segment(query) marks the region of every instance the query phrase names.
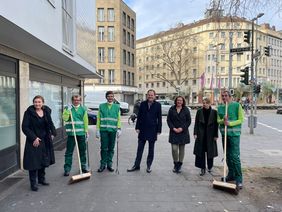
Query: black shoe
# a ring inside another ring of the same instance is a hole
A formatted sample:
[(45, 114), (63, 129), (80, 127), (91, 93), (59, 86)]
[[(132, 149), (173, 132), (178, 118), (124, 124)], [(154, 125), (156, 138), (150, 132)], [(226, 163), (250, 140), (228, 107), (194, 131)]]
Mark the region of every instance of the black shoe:
[(183, 163), (182, 162), (178, 162), (177, 169), (176, 168), (176, 173), (181, 173), (181, 168)]
[(70, 174), (70, 172), (66, 171), (64, 172), (64, 176), (69, 176)]
[(174, 162), (174, 167), (172, 171), (175, 173), (177, 172), (178, 162)]
[(39, 181), (38, 184), (40, 184), (44, 186), (49, 186), (50, 184), (45, 181)]
[(212, 172), (212, 168), (208, 169), (208, 172), (211, 173)]
[(114, 172), (114, 170), (111, 166), (107, 166), (108, 171), (113, 172)]
[(98, 170), (99, 173), (103, 172), (105, 170), (105, 166), (100, 166), (100, 168)]
[(38, 187), (34, 185), (32, 185), (31, 188), (32, 191), (38, 191)]
[[(234, 178), (227, 176), (225, 179), (226, 182), (234, 181)], [(224, 177), (222, 177), (221, 180), (222, 181), (224, 182)]]
[(134, 166), (130, 169), (127, 169), (127, 172), (132, 172), (141, 170), (140, 169), (140, 167)]
[(205, 169), (201, 169), (200, 176), (204, 176), (205, 174)]
[(88, 173), (91, 172), (87, 169), (82, 169), (82, 173)]
[(147, 167), (146, 171), (147, 173), (151, 173), (152, 171), (150, 167)]

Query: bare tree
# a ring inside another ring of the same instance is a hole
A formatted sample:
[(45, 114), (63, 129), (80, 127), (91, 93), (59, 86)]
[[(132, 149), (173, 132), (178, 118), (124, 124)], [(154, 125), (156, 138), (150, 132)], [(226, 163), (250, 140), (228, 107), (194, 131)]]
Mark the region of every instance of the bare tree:
[(162, 36), (156, 40), (156, 45), (152, 51), (153, 59), (151, 62), (152, 66), (157, 65), (162, 66), (163, 70), (161, 72), (157, 69), (150, 68), (151, 74), (156, 78), (166, 82), (176, 89), (177, 92), (179, 92), (180, 88), (186, 80), (187, 82), (190, 76), (191, 78), (191, 72), (193, 65), (193, 60), (195, 57), (195, 49), (194, 49), (197, 45), (197, 36), (182, 32), (177, 32), (167, 36)]

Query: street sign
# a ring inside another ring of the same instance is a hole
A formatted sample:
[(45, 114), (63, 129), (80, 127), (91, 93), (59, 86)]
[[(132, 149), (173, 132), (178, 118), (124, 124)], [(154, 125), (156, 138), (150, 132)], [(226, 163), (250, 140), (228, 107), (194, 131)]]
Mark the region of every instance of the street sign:
[(244, 47), (240, 48), (234, 48), (230, 49), (230, 53), (236, 53), (246, 51), (250, 51), (250, 47)]

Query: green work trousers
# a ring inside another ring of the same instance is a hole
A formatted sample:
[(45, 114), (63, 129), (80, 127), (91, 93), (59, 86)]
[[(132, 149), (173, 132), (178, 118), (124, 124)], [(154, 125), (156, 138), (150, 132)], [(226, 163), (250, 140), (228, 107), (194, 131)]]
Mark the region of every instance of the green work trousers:
[[(242, 175), (240, 157), (240, 136), (227, 136), (227, 144), (226, 161), (228, 168), (228, 173), (227, 177), (231, 179), (233, 179), (237, 182), (243, 183), (242, 182)], [(223, 145), (224, 147), (224, 135), (222, 138)]]
[[(66, 172), (70, 172), (72, 165), (72, 160), (73, 152), (75, 147), (75, 143), (74, 136), (68, 136), (67, 140), (67, 144), (66, 148), (65, 157), (64, 171)], [(76, 136), (77, 138), (78, 145), (80, 157), (81, 162), (81, 166), (82, 170), (86, 170), (87, 169), (86, 156), (86, 146), (85, 135), (81, 136)]]
[(107, 165), (108, 167), (112, 167), (113, 158), (114, 152), (115, 143), (116, 139), (116, 132), (102, 131), (100, 131), (101, 139), (101, 147), (100, 151), (101, 157), (100, 165), (102, 166), (106, 166)]

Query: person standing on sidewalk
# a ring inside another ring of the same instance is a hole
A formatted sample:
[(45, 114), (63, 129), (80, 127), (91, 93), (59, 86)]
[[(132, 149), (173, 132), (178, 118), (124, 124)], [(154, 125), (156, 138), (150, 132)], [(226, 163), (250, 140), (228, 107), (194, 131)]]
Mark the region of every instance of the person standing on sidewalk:
[(23, 166), (25, 170), (29, 170), (29, 175), (31, 190), (36, 192), (39, 188), (35, 185), (38, 177), (38, 183), (45, 186), (49, 185), (45, 179), (45, 168), (55, 163), (55, 158), (52, 140), (56, 134), (56, 130), (51, 117), (51, 110), (48, 106), (44, 105), (44, 98), (38, 95), (34, 97), (33, 101), (33, 105), (28, 107), (24, 114), (22, 125), (22, 130), (26, 137), (25, 149), (24, 150)]
[(203, 107), (197, 111), (195, 120), (194, 131), (195, 144), (194, 147), (195, 162), (195, 166), (201, 169), (200, 175), (203, 176), (206, 171), (206, 160), (207, 162), (207, 168), (210, 173), (213, 166), (213, 158), (218, 156), (217, 143), (218, 134), (217, 111), (212, 109), (210, 99), (205, 97), (203, 100)]
[(101, 146), (100, 155), (101, 153), (100, 167), (97, 172), (103, 172), (107, 165), (107, 169), (111, 172), (115, 171), (112, 167), (113, 160), (114, 150), (116, 139), (116, 137), (120, 138), (121, 132), (121, 125), (120, 108), (119, 104), (114, 104), (114, 95), (113, 91), (107, 91), (105, 96), (108, 101), (99, 105), (99, 109), (97, 117), (96, 130), (96, 138), (101, 138)]
[[(239, 189), (242, 189), (242, 175), (240, 157), (240, 145), (241, 125), (244, 119), (244, 113), (242, 108), (240, 104), (232, 101), (230, 92), (226, 90), (226, 91), (222, 92), (222, 100), (224, 104), (218, 106), (218, 115), (217, 119), (222, 137), (223, 145), (224, 143), (224, 129), (227, 125), (227, 151), (226, 160), (228, 168), (228, 173), (226, 178), (226, 182), (229, 181), (236, 181), (236, 184)], [(225, 114), (225, 108), (227, 103), (228, 105), (228, 111), (226, 116)]]
[[(81, 105), (81, 96), (79, 95), (73, 95), (71, 101), (72, 99), (72, 104), (66, 107), (65, 108), (63, 112), (62, 118), (65, 123), (66, 132), (68, 136), (67, 141), (65, 156), (64, 172), (64, 176), (69, 176), (71, 170), (72, 164), (72, 158), (75, 145), (74, 130), (76, 135), (80, 155), (81, 165), (82, 172), (85, 173), (89, 172), (87, 165), (86, 158), (86, 138), (88, 138), (89, 137), (88, 132), (88, 120), (87, 109), (86, 107)], [(74, 128), (73, 130), (71, 119), (70, 113), (72, 113), (74, 125), (75, 130)]]
[(162, 116), (161, 107), (160, 103), (155, 101), (156, 97), (156, 92), (150, 88), (147, 93), (147, 100), (142, 102), (140, 106), (137, 118), (137, 122), (135, 128), (135, 129), (138, 134), (138, 145), (136, 157), (135, 162), (132, 168), (127, 170), (129, 172), (140, 170), (140, 165), (144, 148), (147, 140), (149, 144), (149, 149), (147, 159), (147, 170), (146, 168), (147, 173), (151, 173), (151, 167), (154, 157), (154, 149), (155, 141), (157, 140), (157, 136), (161, 133), (162, 125)]
[(188, 127), (190, 126), (191, 122), (191, 117), (189, 109), (186, 107), (186, 103), (184, 98), (182, 96), (178, 96), (175, 100), (175, 105), (170, 108), (167, 117), (167, 123), (170, 129), (169, 134), (169, 143), (171, 143), (172, 151), (172, 155), (174, 163), (173, 173), (180, 173), (185, 153), (185, 144), (191, 143), (190, 142), (190, 137)]

